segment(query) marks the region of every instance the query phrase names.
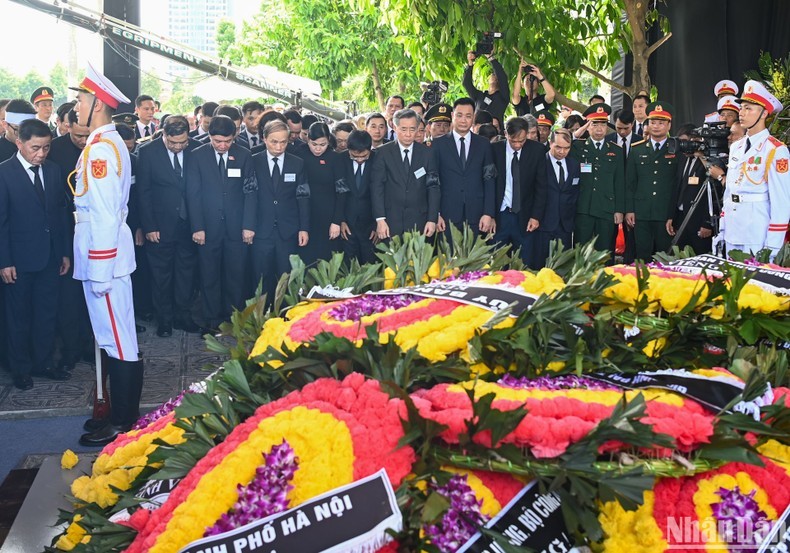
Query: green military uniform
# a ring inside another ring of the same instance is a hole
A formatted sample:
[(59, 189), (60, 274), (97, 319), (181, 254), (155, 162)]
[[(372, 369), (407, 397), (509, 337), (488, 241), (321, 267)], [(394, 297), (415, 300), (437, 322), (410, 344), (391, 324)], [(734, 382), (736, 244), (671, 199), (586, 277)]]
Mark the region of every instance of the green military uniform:
[[(626, 213), (635, 213), (634, 237), (636, 249), (636, 258), (651, 262), (654, 252), (669, 250), (672, 238), (666, 231), (666, 221), (674, 217), (674, 209), (671, 202), (674, 188), (677, 183), (677, 172), (678, 160), (677, 155), (668, 153), (666, 138), (657, 151), (656, 143), (651, 139), (632, 144), (631, 150), (627, 160)], [(655, 102), (648, 107), (648, 118), (671, 120), (671, 108), (668, 103)]]
[[(574, 237), (574, 243), (585, 243), (597, 236), (595, 244), (596, 249), (603, 251), (611, 250), (614, 240), (614, 213), (625, 213), (625, 181), (623, 156), (626, 155), (618, 144), (601, 140), (600, 151), (591, 137), (585, 140), (574, 140), (570, 155), (581, 163), (581, 172)], [(604, 104), (598, 104), (587, 109), (583, 115), (590, 121), (607, 121), (612, 108)]]

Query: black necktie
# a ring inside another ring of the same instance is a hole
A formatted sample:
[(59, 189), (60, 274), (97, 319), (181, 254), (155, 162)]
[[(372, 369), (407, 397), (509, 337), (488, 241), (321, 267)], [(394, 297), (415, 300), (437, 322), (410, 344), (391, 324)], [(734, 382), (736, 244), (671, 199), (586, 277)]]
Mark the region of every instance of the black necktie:
[(30, 166), (30, 170), (34, 173), (34, 181), (33, 185), (36, 193), (43, 204), (45, 203), (44, 189), (42, 181), (40, 177), (39, 168), (41, 167), (33, 165), (34, 166)]
[(560, 185), (564, 184), (565, 180), (565, 172), (561, 161), (556, 161), (557, 166), (558, 164), (559, 170), (559, 177), (558, 181)]
[(465, 169), (466, 161), (467, 160), (465, 144), (465, 137), (460, 137), (460, 158), (462, 169)]
[(273, 185), (276, 187), (278, 186), (280, 178), (280, 169), (278, 163), (278, 157), (273, 157), (273, 165), (271, 177)]
[(601, 150), (601, 146), (602, 146), (601, 142), (596, 142), (596, 147), (599, 152)]
[(390, 141), (395, 140), (395, 132), (393, 128), (390, 132)]
[(145, 129), (144, 136), (146, 137), (150, 137), (151, 135), (151, 129), (150, 131), (149, 125), (145, 125)]
[[(180, 181), (183, 177), (183, 169), (178, 157), (178, 154), (174, 153), (173, 156), (173, 168), (176, 175)], [(187, 210), (185, 201), (182, 195), (181, 203), (179, 209), (179, 215), (180, 219), (185, 220), (187, 219)]]
[(660, 150), (660, 144), (656, 142), (655, 144), (654, 142), (655, 151), (657, 154)]
[(637, 129), (636, 134), (639, 134), (637, 135), (642, 136), (643, 132), (642, 127), (642, 123), (637, 123)]
[(515, 214), (520, 211), (520, 205), (521, 201), (520, 196), (520, 172), (518, 151), (514, 151), (514, 152), (511, 164), (512, 188), (512, 210)]
[(623, 159), (624, 165), (627, 165), (628, 147), (627, 143), (627, 139), (626, 137), (622, 137), (622, 141)]
[(258, 137), (254, 135), (251, 135), (250, 138), (250, 146), (252, 147), (256, 147), (257, 145)]
[(357, 190), (358, 191), (360, 191), (362, 186), (362, 164), (358, 162), (357, 161), (357, 165), (355, 173), (355, 182)]
[(224, 155), (220, 154), (219, 164), (218, 165), (221, 178), (224, 181), (226, 177), (226, 165), (224, 159)]
[(747, 136), (746, 141), (744, 153), (749, 151), (749, 150), (751, 146), (750, 140)]
[(409, 173), (411, 168), (409, 157), (409, 150), (405, 148), (404, 152), (404, 156), (403, 161), (406, 172)]

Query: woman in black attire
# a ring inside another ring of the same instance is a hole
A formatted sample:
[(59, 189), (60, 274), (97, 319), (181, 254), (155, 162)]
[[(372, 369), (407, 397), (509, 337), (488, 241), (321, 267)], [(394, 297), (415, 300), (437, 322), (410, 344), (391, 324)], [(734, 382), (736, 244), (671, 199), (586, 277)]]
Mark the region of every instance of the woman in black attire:
[(344, 217), (344, 196), (348, 189), (344, 181), (341, 159), (334, 149), (334, 139), (326, 123), (316, 122), (311, 125), (308, 132), (307, 148), (301, 148), (295, 153), (304, 160), (306, 180), (310, 186), (310, 211), (311, 215), (310, 242), (300, 253), (305, 264), (309, 265), (320, 259), (330, 260), (333, 251), (341, 251), (342, 247), (339, 242), (340, 224)]

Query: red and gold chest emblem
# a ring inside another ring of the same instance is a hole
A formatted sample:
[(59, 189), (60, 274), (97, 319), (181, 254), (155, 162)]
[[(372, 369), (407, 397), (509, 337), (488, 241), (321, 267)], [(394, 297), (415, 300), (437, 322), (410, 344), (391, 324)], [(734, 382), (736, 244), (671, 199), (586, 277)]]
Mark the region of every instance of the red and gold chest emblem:
[(105, 178), (107, 175), (107, 160), (91, 160), (91, 173), (94, 178), (99, 179)]
[(776, 161), (776, 171), (779, 173), (786, 173), (788, 170), (788, 159), (780, 159)]

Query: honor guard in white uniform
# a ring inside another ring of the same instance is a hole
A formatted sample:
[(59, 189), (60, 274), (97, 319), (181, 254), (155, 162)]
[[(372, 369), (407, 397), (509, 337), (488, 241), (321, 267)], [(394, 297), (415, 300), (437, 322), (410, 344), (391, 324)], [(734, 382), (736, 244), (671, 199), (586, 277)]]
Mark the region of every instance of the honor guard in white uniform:
[(80, 441), (83, 445), (102, 445), (110, 442), (120, 433), (128, 431), (139, 416), (139, 404), (143, 375), (142, 363), (139, 359), (132, 293), (131, 274), (136, 268), (132, 233), (126, 222), (131, 181), (130, 155), (111, 118), (121, 102), (128, 103), (129, 99), (108, 79), (88, 65), (87, 75), (79, 86), (76, 109), (79, 123), (90, 127), (91, 133), (75, 170), (74, 201), (75, 207), (74, 278), (82, 281), (91, 322), (97, 343), (106, 352), (111, 394), (111, 415), (106, 424), (94, 432), (83, 435)]
[[(739, 89), (736, 83), (730, 80), (725, 79), (718, 82), (714, 87), (714, 94), (719, 101), (726, 96), (737, 96)], [(715, 112), (710, 113), (705, 116), (704, 123), (714, 123), (720, 121), (719, 115), (721, 110), (720, 102)]]
[(731, 145), (723, 207), (722, 228), (726, 249), (756, 253), (765, 247), (771, 250), (770, 259), (774, 257), (783, 244), (790, 219), (790, 157), (787, 146), (770, 135), (765, 123), (767, 116), (781, 112), (782, 104), (758, 81), (748, 81), (741, 96), (740, 123), (746, 130), (746, 136)]

